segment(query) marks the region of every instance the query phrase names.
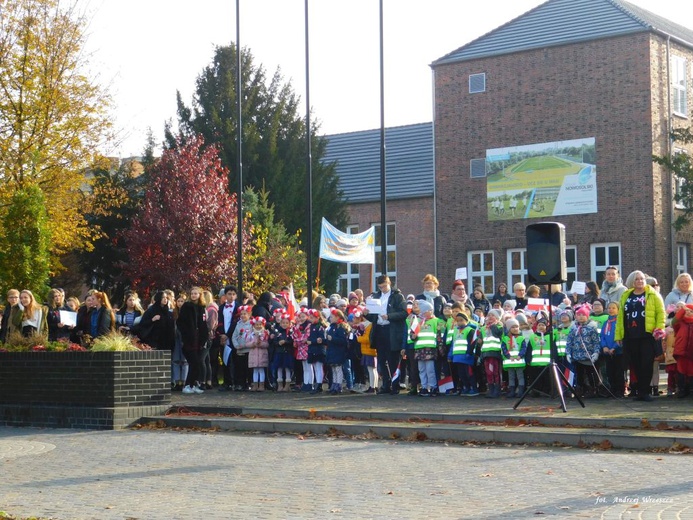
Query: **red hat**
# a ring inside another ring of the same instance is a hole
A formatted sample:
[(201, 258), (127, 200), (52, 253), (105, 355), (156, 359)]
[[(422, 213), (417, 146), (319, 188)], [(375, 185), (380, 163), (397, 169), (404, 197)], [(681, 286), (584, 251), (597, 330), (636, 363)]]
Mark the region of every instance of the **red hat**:
[(315, 317), (319, 317), (321, 313), (316, 309), (312, 309), (312, 308), (307, 310), (307, 314), (310, 316)]
[(588, 317), (590, 316), (591, 308), (588, 304), (584, 304), (576, 309), (575, 314), (576, 316), (583, 315)]

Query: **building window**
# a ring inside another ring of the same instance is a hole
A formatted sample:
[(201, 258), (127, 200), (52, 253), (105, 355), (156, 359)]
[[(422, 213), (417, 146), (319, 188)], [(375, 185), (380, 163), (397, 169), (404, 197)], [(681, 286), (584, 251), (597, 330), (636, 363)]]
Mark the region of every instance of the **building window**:
[(486, 78), (485, 73), (479, 73), (477, 74), (471, 74), (469, 77), (469, 93), (478, 93), (485, 92), (486, 88)]
[(486, 161), (485, 157), (480, 159), (470, 159), (470, 178), (486, 178)]
[[(339, 263), (340, 273), (337, 283), (337, 293), (341, 295), (348, 295), (348, 293), (359, 287), (359, 268), (358, 264), (346, 263)], [(346, 227), (346, 234), (359, 234), (359, 225), (351, 225)]]
[(508, 278), (508, 292), (513, 292), (513, 288), (516, 283), (520, 282), (526, 285), (527, 274), (526, 261), (526, 248), (521, 248), (519, 249), (508, 249), (507, 254)]
[(567, 246), (565, 251), (566, 261), (566, 271), (567, 273), (566, 288), (570, 288), (573, 281), (577, 280), (577, 246)]
[[(394, 222), (387, 223), (386, 234), (386, 238), (387, 274), (391, 280), (393, 286), (396, 285), (396, 227)], [(381, 253), (382, 249), (381, 244), (381, 224), (372, 224), (375, 229), (375, 254), (376, 260), (374, 274), (374, 288), (375, 286), (375, 279), (382, 274), (382, 262)]]
[(688, 272), (688, 244), (678, 243), (677, 246), (677, 263), (676, 268), (677, 276), (683, 273)]
[[(685, 179), (674, 174), (674, 183), (675, 195), (674, 200), (676, 209), (686, 209), (686, 194), (684, 190), (685, 186)], [(681, 149), (675, 149), (673, 152), (673, 162), (678, 165), (680, 164), (684, 169), (688, 168), (689, 157), (686, 151)]]
[(685, 58), (674, 56), (672, 59), (671, 69), (673, 104), (673, 112), (677, 115), (687, 117), (687, 61)]
[(494, 275), (494, 260), (493, 251), (470, 251), (468, 254), (468, 282), (467, 291), (471, 296), (474, 285), (482, 285), (485, 294), (492, 295), (495, 293)]
[(620, 243), (602, 243), (600, 244), (593, 244), (590, 246), (591, 250), (591, 280), (594, 280), (600, 288), (604, 278), (605, 269), (609, 266), (613, 266), (618, 268), (619, 272), (621, 271), (621, 247)]

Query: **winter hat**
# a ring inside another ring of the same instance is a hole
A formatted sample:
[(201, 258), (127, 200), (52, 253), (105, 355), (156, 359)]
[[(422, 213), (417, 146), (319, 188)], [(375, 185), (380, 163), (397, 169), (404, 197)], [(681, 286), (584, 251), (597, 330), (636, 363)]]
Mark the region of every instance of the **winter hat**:
[(582, 315), (589, 317), (590, 315), (591, 309), (589, 305), (585, 304), (577, 308), (575, 312), (576, 317)]
[(502, 316), (502, 311), (499, 309), (491, 309), (488, 314), (488, 317), (494, 316), (497, 320), (500, 320)]
[(517, 304), (516, 300), (510, 299), (508, 299), (503, 305), (503, 307), (509, 306), (510, 308), (510, 309), (514, 310), (515, 309)]
[(528, 323), (526, 315), (522, 312), (518, 312), (515, 316), (515, 320), (521, 325), (527, 325)]
[(519, 327), (519, 323), (517, 319), (513, 318), (509, 318), (511, 319), (506, 320), (505, 325), (508, 330), (516, 326)]
[(602, 307), (605, 308), (606, 308), (606, 303), (604, 299), (602, 298), (598, 298), (594, 300), (593, 305), (598, 302), (601, 303)]
[(347, 301), (343, 299), (340, 299), (335, 302), (335, 307), (346, 307), (347, 305)]
[(538, 323), (544, 323), (548, 325), (548, 315), (545, 310), (541, 310), (537, 311), (535, 319), (537, 324)]
[(339, 299), (341, 299), (341, 297), (340, 295), (335, 293), (335, 294), (330, 295), (328, 302), (329, 307), (330, 306), (334, 306)]
[(460, 317), (464, 317), (464, 318), (468, 323), (470, 320), (468, 314), (464, 312), (458, 312), (455, 316), (456, 318)]
[(559, 316), (559, 321), (565, 315), (567, 315), (570, 321), (573, 321), (574, 317), (574, 314), (572, 310), (570, 309), (566, 309), (562, 311)]
[(350, 301), (353, 299), (357, 299), (358, 301), (358, 295), (354, 292), (350, 292), (348, 295), (348, 296), (347, 300)]
[(417, 302), (419, 306), (420, 312), (422, 314), (426, 312), (433, 311), (433, 305), (427, 301), (425, 300), (418, 300), (418, 302)]
[(416, 299), (414, 295), (412, 294), (408, 294), (406, 298), (407, 303), (408, 302), (411, 302), (415, 300)]

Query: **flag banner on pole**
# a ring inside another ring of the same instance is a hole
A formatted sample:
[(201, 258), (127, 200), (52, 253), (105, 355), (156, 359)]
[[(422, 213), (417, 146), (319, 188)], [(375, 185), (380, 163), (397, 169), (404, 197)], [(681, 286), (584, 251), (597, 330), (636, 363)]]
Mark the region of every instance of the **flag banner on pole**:
[(391, 379), (392, 383), (395, 383), (399, 378), (401, 374), (401, 361), (400, 361), (394, 373), (393, 375), (392, 373)]
[(322, 222), (319, 256), (325, 259), (344, 263), (367, 264), (375, 264), (375, 229), (373, 226), (363, 233), (353, 234), (348, 234), (341, 231), (334, 227), (323, 217)]

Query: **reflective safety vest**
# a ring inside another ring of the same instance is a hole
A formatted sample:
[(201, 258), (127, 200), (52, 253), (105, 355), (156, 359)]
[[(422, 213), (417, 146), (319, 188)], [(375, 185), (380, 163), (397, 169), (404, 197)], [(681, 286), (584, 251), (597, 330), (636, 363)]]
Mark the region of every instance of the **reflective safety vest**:
[(564, 329), (557, 329), (554, 336), (556, 344), (557, 350), (557, 355), (560, 357), (566, 357), (566, 343), (568, 335), (570, 329), (566, 328)]
[(506, 347), (510, 356), (510, 359), (503, 359), (503, 368), (508, 369), (525, 368), (526, 363), (524, 358), (516, 359), (512, 359), (519, 357), (523, 339), (522, 336), (515, 337), (511, 347), (510, 336), (504, 335), (501, 340)]
[[(537, 333), (529, 339), (532, 351), (530, 366), (547, 366), (550, 362), (550, 347), (549, 334), (544, 334), (543, 337)], [(541, 344), (542, 340), (544, 344)]]
[(482, 356), (484, 353), (495, 352), (501, 352), (501, 339), (496, 337), (484, 327), (481, 328), (481, 333), (483, 340), (481, 350)]
[(438, 318), (432, 318), (421, 324), (421, 328), (415, 341), (415, 349), (433, 348), (434, 350), (437, 346)]
[[(470, 343), (473, 339), (476, 329), (475, 327), (466, 326), (461, 330), (456, 327), (452, 335), (453, 336), (452, 351), (453, 355), (466, 355)], [(471, 356), (475, 353), (471, 352)]]

